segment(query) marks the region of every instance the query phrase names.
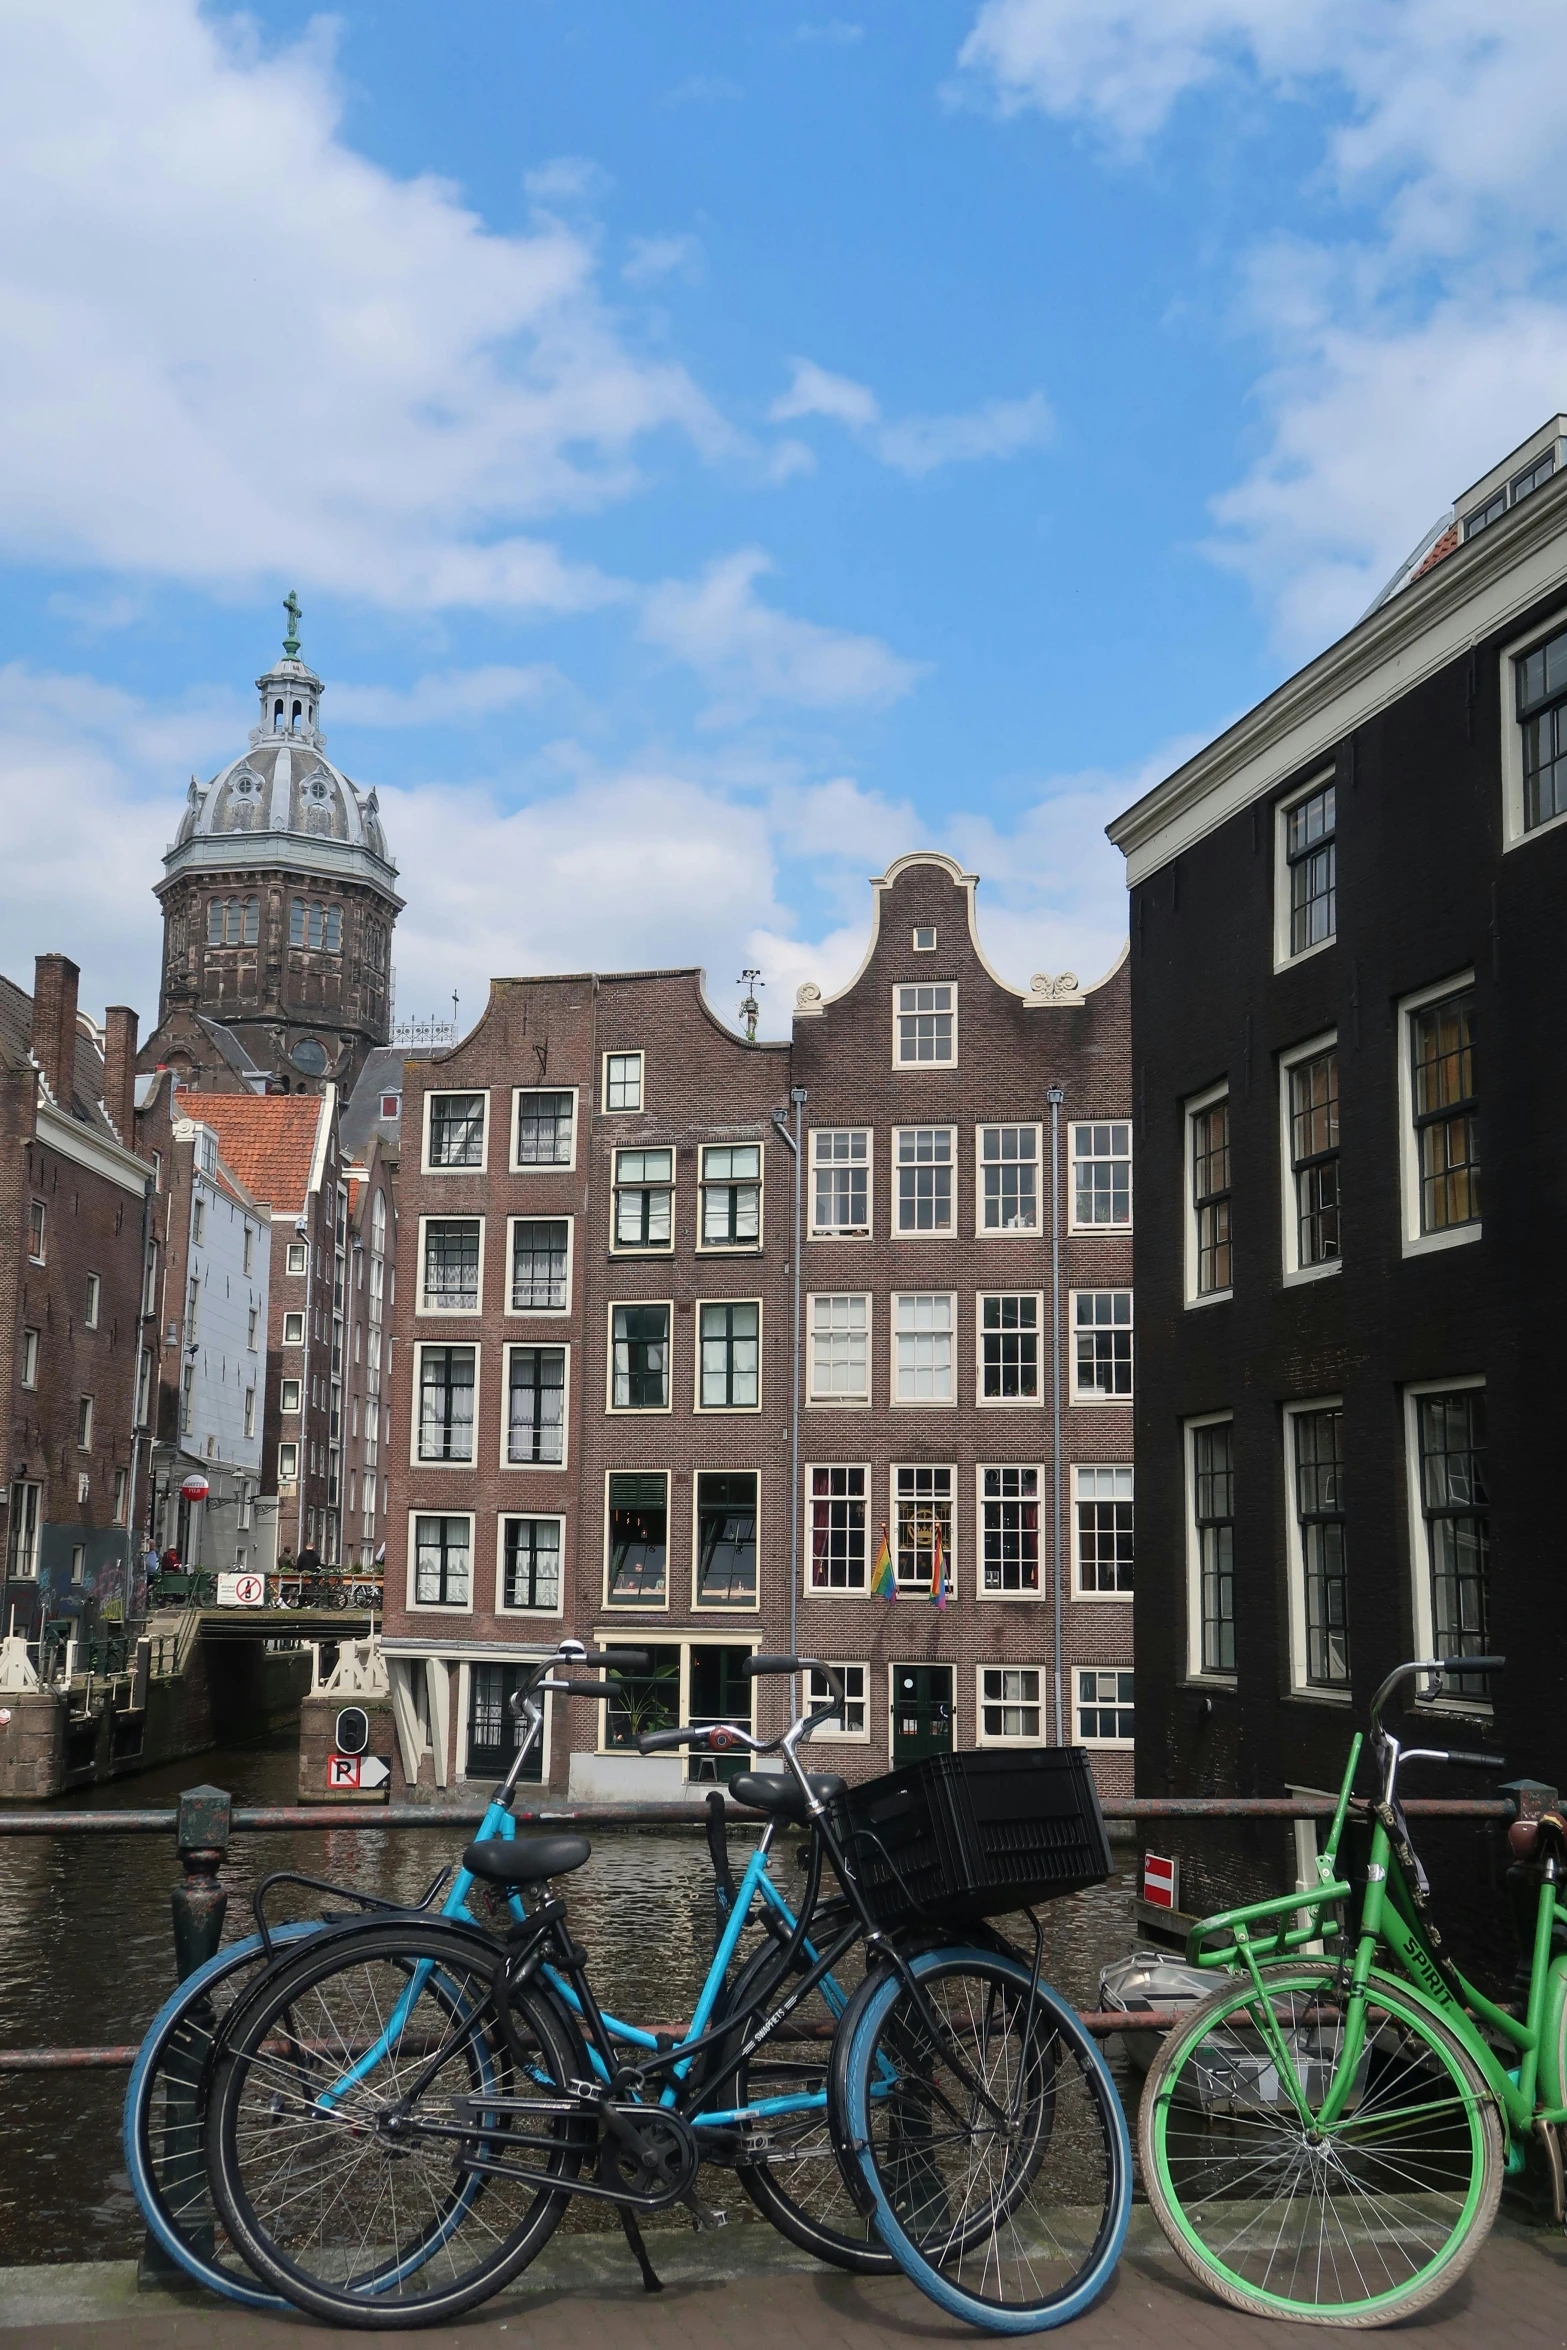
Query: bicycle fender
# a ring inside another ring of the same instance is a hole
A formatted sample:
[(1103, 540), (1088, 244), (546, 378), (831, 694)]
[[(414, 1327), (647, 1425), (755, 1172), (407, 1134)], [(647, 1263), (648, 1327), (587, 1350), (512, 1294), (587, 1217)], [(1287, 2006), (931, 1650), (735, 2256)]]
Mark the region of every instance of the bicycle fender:
[(1567, 2103), (1567, 2086), (1562, 2077), (1561, 2059), (1564, 2014), (1567, 2010), (1567, 1953), (1554, 1958), (1548, 1969), (1541, 2021), (1537, 2099), (1540, 2104), (1559, 2107)]

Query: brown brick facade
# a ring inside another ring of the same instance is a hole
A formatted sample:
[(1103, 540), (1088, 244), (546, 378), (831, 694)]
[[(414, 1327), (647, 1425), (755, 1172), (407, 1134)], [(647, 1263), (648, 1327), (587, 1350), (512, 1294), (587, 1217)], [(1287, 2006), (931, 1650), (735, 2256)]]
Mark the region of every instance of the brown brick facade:
[[(654, 1648), (668, 1679), (646, 1698), (695, 1718), (744, 1710), (739, 1656), (788, 1645), (857, 1668), (856, 1733), (820, 1750), (854, 1777), (885, 1768), (897, 1712), (892, 1667), (920, 1667), (919, 1702), (968, 1747), (984, 1733), (1026, 1741), (1054, 1734), (1049, 1087), (1060, 1086), (1060, 1293), (1064, 1363), (1062, 1656), (1068, 1707), (1078, 1691), (1071, 1667), (1130, 1670), (1129, 1599), (1073, 1596), (1074, 1464), (1130, 1469), (1129, 1403), (1071, 1401), (1072, 1295), (1130, 1290), (1130, 1225), (1073, 1230), (1073, 1125), (1117, 1126), (1113, 1155), (1129, 1152), (1125, 968), (1091, 991), (1041, 981), (1024, 997), (991, 974), (971, 933), (972, 880), (943, 858), (903, 859), (876, 888), (877, 933), (860, 975), (827, 1004), (806, 989), (791, 1045), (749, 1045), (713, 1018), (696, 971), (495, 981), (486, 1015), (459, 1047), (405, 1068), (399, 1188), (403, 1255), (392, 1354), (386, 1633), (399, 1718), (399, 1782), (493, 1777), (499, 1707), (521, 1658), (561, 1633)], [(812, 1133), (866, 1133), (870, 1234), (813, 1236)], [(813, 1300), (863, 1301), (869, 1400), (811, 1401)], [(856, 1471), (862, 1544), (829, 1594), (811, 1521), (813, 1468)], [(894, 1067), (896, 987), (955, 989), (956, 1059)], [(569, 1299), (550, 1309), (513, 1304), (514, 1226), (570, 1228)], [(518, 1164), (518, 1095), (522, 1096), (573, 1095), (570, 1164)], [(803, 1090), (799, 1486), (791, 1477), (795, 1162), (773, 1112), (794, 1123), (791, 1089)], [(600, 1707), (570, 1700), (550, 1720), (549, 1783), (566, 1786), (572, 1761), (617, 1743)], [(882, 1521), (898, 1546), (897, 1471), (911, 1477), (908, 1561), (927, 1576), (891, 1601), (868, 1590)], [(1022, 1400), (981, 1400), (981, 1298), (1006, 1299), (1008, 1357)], [(911, 1133), (912, 1214), (953, 1211), (953, 1231), (893, 1232), (896, 1133)], [(564, 1369), (564, 1457), (516, 1464), (507, 1453), (554, 1409), (541, 1392)], [(982, 1233), (981, 1131), (989, 1127), (1014, 1155), (997, 1196), (1014, 1228)], [(895, 1395), (898, 1298), (911, 1321), (949, 1325), (910, 1331), (907, 1377), (937, 1391), (916, 1403)], [(951, 1590), (941, 1610), (929, 1600), (929, 1530), (940, 1502)], [(462, 1116), (472, 1165), (432, 1165), (432, 1113), (449, 1140)], [(610, 1072), (622, 1059), (640, 1073), (640, 1108), (611, 1107)], [(1130, 1784), (1129, 1753), (1118, 1743), (1095, 1756), (1105, 1786)], [(997, 1493), (986, 1592), (983, 1471), (1008, 1472)], [(758, 1685), (757, 1728), (782, 1725), (783, 1686)], [(760, 1214), (718, 1192), (759, 1166)], [(646, 1344), (667, 1345), (667, 1394), (647, 1371)], [(1126, 1693), (1107, 1681), (1094, 1719)]]

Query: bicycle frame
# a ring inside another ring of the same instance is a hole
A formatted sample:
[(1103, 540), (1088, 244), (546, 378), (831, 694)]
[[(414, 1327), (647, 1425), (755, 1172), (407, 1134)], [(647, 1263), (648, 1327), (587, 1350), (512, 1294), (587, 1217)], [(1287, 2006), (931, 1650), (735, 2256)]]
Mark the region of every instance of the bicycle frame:
[[(1383, 1817), (1373, 1814), (1367, 1882), (1352, 1954), (1340, 1950), (1345, 2032), (1331, 2082), (1314, 2116), (1310, 2111), (1288, 2046), (1265, 1999), (1258, 2008), (1258, 2023), (1278, 2067), (1280, 2082), (1302, 2121), (1329, 2132), (1339, 2123), (1352, 2092), (1380, 1982), (1397, 1983), (1440, 2020), (1468, 2053), (1497, 2105), (1509, 2140), (1526, 2134), (1534, 2123), (1567, 2124), (1567, 2105), (1537, 2105), (1542, 2049), (1551, 2001), (1552, 1929), (1558, 1911), (1556, 1862), (1545, 1863), (1536, 1920), (1526, 2009), (1522, 2020), (1496, 2004), (1431, 1949), (1410, 1882)], [(1353, 1887), (1337, 1874), (1336, 1862), (1364, 1741), (1355, 1733), (1326, 1845), (1317, 1863), (1319, 1886), (1223, 1912), (1200, 1922), (1188, 1937), (1187, 1958), (1200, 1966), (1244, 1966), (1261, 1994), (1260, 1965), (1344, 1933), (1338, 1919), (1324, 1915), (1351, 1897)], [(1510, 2071), (1485, 2038), (1486, 2030), (1507, 2040), (1518, 2061)], [(1390, 1799), (1400, 1749), (1388, 1740), (1393, 1762), (1387, 1784)], [(1378, 1967), (1379, 1951), (1391, 1957), (1394, 1968)]]

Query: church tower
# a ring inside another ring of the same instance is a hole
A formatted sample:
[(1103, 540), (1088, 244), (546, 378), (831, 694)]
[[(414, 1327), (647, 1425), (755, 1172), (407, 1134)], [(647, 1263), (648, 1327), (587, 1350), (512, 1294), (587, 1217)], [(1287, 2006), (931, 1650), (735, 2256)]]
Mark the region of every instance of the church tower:
[(280, 660), (256, 681), (261, 709), (246, 750), (203, 785), (192, 776), (186, 807), (156, 891), (165, 919), (159, 1029), (146, 1051), (197, 1078), (212, 1057), (212, 1023), (228, 1033), (216, 1040), (234, 1064), (234, 1042), (273, 1091), (317, 1091), (329, 1080), (349, 1092), (370, 1048), (390, 1042), (392, 932), (402, 904), (379, 818), (376, 791), (362, 790), (328, 760), (320, 720), (322, 682), (300, 656), (299, 603), (292, 594), (284, 601), (290, 624)]

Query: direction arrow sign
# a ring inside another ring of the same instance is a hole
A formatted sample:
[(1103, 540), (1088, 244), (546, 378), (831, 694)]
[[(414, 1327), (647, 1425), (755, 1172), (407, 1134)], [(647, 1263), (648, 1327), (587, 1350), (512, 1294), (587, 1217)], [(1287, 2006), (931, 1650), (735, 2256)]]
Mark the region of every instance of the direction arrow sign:
[(369, 1755), (347, 1755), (334, 1753), (328, 1756), (326, 1782), (329, 1789), (335, 1791), (373, 1789), (387, 1782), (390, 1777), (389, 1765), (381, 1758)]
[(386, 1761), (373, 1755), (360, 1756), (359, 1784), (361, 1789), (378, 1787), (390, 1780), (390, 1768)]

